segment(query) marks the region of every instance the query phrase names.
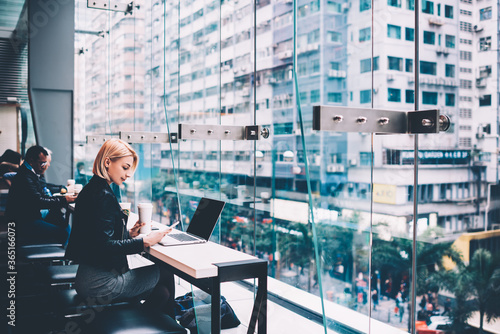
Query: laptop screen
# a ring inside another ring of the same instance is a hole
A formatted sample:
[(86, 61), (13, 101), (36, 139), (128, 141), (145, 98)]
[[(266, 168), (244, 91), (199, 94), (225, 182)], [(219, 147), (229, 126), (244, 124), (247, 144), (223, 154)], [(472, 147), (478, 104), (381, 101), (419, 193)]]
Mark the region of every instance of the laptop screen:
[(188, 227), (187, 230), (188, 233), (195, 235), (206, 240), (209, 239), (214, 229), (218, 219), (223, 209), (225, 202), (207, 198), (203, 197), (200, 201)]

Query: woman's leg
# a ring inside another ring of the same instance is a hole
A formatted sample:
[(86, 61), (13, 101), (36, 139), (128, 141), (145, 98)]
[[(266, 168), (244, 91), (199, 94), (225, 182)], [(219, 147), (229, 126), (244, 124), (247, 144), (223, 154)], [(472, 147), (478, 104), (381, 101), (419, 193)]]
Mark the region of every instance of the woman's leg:
[(149, 307), (158, 309), (162, 310), (170, 316), (175, 319), (175, 304), (174, 300), (175, 296), (175, 289), (174, 276), (171, 272), (164, 268), (160, 266), (160, 278), (157, 284), (147, 299), (145, 304)]

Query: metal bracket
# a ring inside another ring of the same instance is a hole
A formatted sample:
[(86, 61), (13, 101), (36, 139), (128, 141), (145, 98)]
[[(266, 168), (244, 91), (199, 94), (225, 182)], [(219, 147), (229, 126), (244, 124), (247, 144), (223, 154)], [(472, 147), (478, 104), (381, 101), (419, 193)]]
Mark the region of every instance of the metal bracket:
[(438, 133), (441, 131), (445, 131), (449, 128), (450, 120), (446, 115), (439, 115), (439, 110), (407, 111), (400, 111), (376, 109), (324, 106), (313, 106), (313, 130), (321, 130), (343, 132), (358, 132), (396, 134), (401, 134), (405, 133), (410, 134)]
[(263, 128), (259, 125), (243, 126), (212, 125), (184, 124), (178, 124), (179, 134), (179, 139), (186, 140), (186, 139), (195, 140), (205, 140), (209, 139), (220, 140), (258, 140), (262, 138), (269, 138), (269, 129)]
[(115, 135), (89, 135), (85, 138), (87, 139), (87, 144), (102, 144), (106, 141), (113, 138), (117, 138), (117, 136)]
[(178, 138), (177, 133), (170, 133), (170, 137), (168, 133), (158, 132), (120, 132), (119, 138), (129, 143), (178, 143)]
[(119, 12), (123, 12), (126, 14), (132, 14), (134, 6), (134, 2), (133, 1), (129, 3), (121, 3), (116, 1), (96, 0), (88, 0), (87, 3), (87, 7), (90, 8), (98, 9), (115, 11)]
[(119, 135), (91, 135), (87, 136), (87, 144), (102, 144), (106, 141), (113, 138), (118, 138), (123, 140), (129, 143), (178, 143), (178, 138), (177, 133), (170, 133), (170, 137), (168, 133), (141, 132), (119, 132)]

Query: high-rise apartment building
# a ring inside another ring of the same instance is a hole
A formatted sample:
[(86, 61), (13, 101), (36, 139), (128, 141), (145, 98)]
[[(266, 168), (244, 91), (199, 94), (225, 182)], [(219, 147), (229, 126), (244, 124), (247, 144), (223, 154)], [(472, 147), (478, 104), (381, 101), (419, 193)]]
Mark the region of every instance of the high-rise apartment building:
[[(165, 119), (171, 132), (176, 132), (177, 123), (197, 123), (235, 125), (260, 124), (271, 128), (272, 136), (266, 141), (256, 142), (256, 167), (246, 162), (254, 160), (249, 142), (183, 141), (178, 170), (197, 174), (222, 173), (222, 178), (235, 186), (244, 186), (248, 176), (256, 175), (257, 194), (269, 192), (273, 181), (280, 198), (292, 201), (305, 201), (307, 190), (304, 158), (308, 158), (312, 190), (323, 208), (334, 211), (346, 217), (360, 211), (361, 220), (368, 219), (372, 181), (374, 220), (388, 223), (396, 235), (406, 236), (410, 231), (413, 202), (413, 135), (374, 136), (373, 159), (370, 134), (316, 133), (311, 130), (313, 104), (413, 111), (417, 100), (419, 109), (438, 109), (452, 119), (451, 131), (438, 137), (421, 134), (419, 144), (419, 228), (440, 227), (449, 232), (486, 228), (487, 212), (495, 209), (494, 203), (488, 200), (491, 187), (498, 180), (498, 103), (497, 99), (498, 83), (495, 6), (489, 2), (424, 1), (419, 4), (419, 28), (415, 29), (414, 15), (415, 5), (412, 0), (383, 2), (359, 1), (258, 1), (254, 15), (253, 1), (219, 1), (147, 2), (131, 16), (116, 14), (95, 17), (93, 27), (114, 32), (104, 38), (112, 38), (113, 46), (123, 51), (106, 69), (113, 91), (90, 89), (95, 76), (106, 72), (96, 70), (100, 59), (107, 56), (97, 40), (90, 44), (93, 65), (87, 67), (87, 109), (95, 111), (88, 125), (95, 131), (113, 132), (116, 127), (111, 115), (144, 112), (144, 130), (166, 131)], [(169, 145), (153, 148), (153, 166), (167, 170), (173, 168)], [(122, 88), (111, 83), (118, 76), (122, 79)], [(416, 61), (414, 43), (418, 40), (419, 56)], [(373, 180), (367, 178), (373, 163)], [(300, 140), (305, 135), (306, 153)], [(144, 100), (149, 107), (142, 112)], [(99, 26), (106, 22), (114, 27)], [(297, 9), (294, 26), (294, 5)]]

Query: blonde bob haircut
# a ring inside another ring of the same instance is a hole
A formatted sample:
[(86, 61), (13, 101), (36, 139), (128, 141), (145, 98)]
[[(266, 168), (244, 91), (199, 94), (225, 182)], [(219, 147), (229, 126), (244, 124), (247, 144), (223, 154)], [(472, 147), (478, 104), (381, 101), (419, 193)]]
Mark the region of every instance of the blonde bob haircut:
[(136, 153), (130, 145), (122, 140), (118, 139), (110, 139), (105, 142), (100, 149), (95, 159), (93, 166), (93, 174), (94, 174), (110, 182), (110, 179), (105, 164), (106, 159), (108, 158), (113, 162), (123, 157), (132, 156), (133, 158), (133, 165), (130, 167), (133, 173), (137, 167), (138, 163), (138, 157)]

